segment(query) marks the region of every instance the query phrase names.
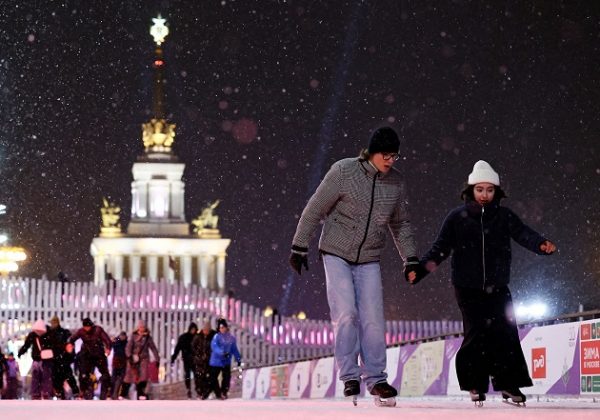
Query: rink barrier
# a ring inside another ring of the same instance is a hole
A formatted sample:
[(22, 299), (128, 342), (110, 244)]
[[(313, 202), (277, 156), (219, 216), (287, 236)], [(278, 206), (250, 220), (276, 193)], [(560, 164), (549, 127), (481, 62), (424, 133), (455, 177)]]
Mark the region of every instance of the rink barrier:
[[(160, 383), (173, 383), (181, 380), (183, 373), (181, 358), (171, 367), (169, 360), (179, 335), (186, 331), (190, 322), (196, 322), (200, 327), (203, 319), (210, 319), (214, 327), (219, 316), (227, 318), (237, 341), (246, 368), (289, 362), (312, 358), (320, 358), (333, 354), (333, 327), (329, 321), (276, 316), (264, 317), (262, 309), (224, 294), (202, 288), (195, 284), (185, 286), (181, 283), (164, 280), (154, 281), (145, 279), (135, 280), (110, 281), (103, 285), (96, 285), (91, 282), (59, 282), (46, 279), (13, 278), (0, 278), (0, 346), (16, 353), (36, 318), (48, 321), (54, 314), (59, 317), (64, 328), (74, 330), (80, 327), (82, 318), (89, 317), (97, 324), (102, 326), (112, 337), (123, 331), (131, 334), (140, 318), (145, 320), (157, 345), (161, 359), (159, 373)], [(427, 321), (398, 320), (386, 322), (386, 343), (390, 345), (441, 334), (458, 334), (462, 329), (462, 322), (445, 320)], [(22, 363), (25, 373), (29, 371), (27, 363)]]
[[(534, 386), (522, 389), (527, 395), (540, 396), (553, 395), (600, 398), (600, 309), (549, 318), (519, 325), (519, 337)], [(396, 387), (401, 397), (443, 396), (464, 396), (465, 392), (459, 387), (454, 366), (456, 354), (462, 342), (461, 334), (444, 334), (404, 342), (387, 348), (387, 370), (389, 383)], [(243, 376), (242, 397), (248, 399), (293, 398), (342, 398), (344, 385), (338, 379), (338, 370), (333, 357), (328, 356), (246, 370)]]

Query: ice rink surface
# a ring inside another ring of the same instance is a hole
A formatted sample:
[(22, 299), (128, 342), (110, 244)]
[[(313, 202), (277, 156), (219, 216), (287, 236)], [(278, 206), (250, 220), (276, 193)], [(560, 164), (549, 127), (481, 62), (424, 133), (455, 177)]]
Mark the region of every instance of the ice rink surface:
[(239, 420), (269, 419), (298, 420), (320, 419), (324, 420), (413, 419), (457, 420), (474, 419), (498, 420), (502, 419), (561, 420), (600, 419), (600, 401), (589, 399), (549, 399), (528, 401), (526, 408), (515, 407), (504, 403), (497, 397), (492, 397), (480, 408), (464, 398), (398, 398), (396, 408), (375, 407), (371, 398), (361, 398), (355, 408), (349, 400), (332, 399), (324, 400), (252, 400), (232, 399), (225, 401), (210, 400), (204, 401), (195, 400), (127, 401), (54, 401), (0, 400), (0, 411), (2, 420), (33, 419), (55, 420), (76, 419), (94, 419), (115, 420), (119, 419), (172, 420), (202, 419)]

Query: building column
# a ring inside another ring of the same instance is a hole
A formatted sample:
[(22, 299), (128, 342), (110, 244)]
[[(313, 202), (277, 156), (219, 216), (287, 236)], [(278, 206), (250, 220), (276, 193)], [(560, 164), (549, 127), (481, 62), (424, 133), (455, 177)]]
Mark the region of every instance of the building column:
[(159, 281), (158, 276), (158, 256), (154, 255), (150, 255), (148, 256), (147, 257), (147, 277), (150, 281), (155, 282)]
[(208, 287), (208, 267), (209, 263), (208, 256), (204, 254), (198, 256), (199, 279), (200, 287), (207, 289)]
[(141, 256), (137, 255), (131, 255), (129, 259), (129, 264), (130, 280), (133, 281), (139, 281), (141, 277)]
[(182, 268), (181, 273), (182, 280), (185, 287), (189, 287), (192, 282), (192, 255), (183, 255), (181, 259)]
[(105, 283), (106, 277), (106, 268), (105, 266), (106, 260), (104, 256), (99, 255), (94, 258), (95, 262), (95, 274), (94, 283), (97, 285), (102, 285)]
[(123, 279), (124, 257), (123, 255), (117, 254), (118, 255), (113, 255), (111, 259), (112, 271), (113, 278), (119, 281)]
[(217, 286), (219, 291), (224, 292), (225, 290), (225, 262), (226, 256), (225, 254), (221, 254), (217, 256), (216, 272)]

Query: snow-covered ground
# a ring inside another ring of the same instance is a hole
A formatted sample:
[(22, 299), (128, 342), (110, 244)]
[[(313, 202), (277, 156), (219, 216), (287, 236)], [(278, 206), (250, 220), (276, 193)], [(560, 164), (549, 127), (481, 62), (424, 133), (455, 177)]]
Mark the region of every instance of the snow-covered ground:
[(162, 420), (215, 419), (253, 420), (258, 419), (304, 420), (321, 419), (325, 420), (408, 419), (426, 419), (459, 420), (483, 418), (487, 420), (525, 419), (538, 420), (569, 420), (592, 419), (596, 420), (600, 418), (600, 402), (595, 402), (590, 399), (558, 399), (539, 401), (531, 400), (525, 409), (503, 404), (500, 399), (493, 397), (480, 408), (475, 407), (468, 399), (441, 397), (439, 398), (399, 398), (396, 408), (376, 408), (370, 398), (361, 399), (355, 408), (349, 400), (249, 400), (233, 399), (225, 401), (210, 400), (154, 401), (0, 401), (1, 419), (34, 419), (57, 420), (91, 418), (95, 419), (100, 418), (109, 420), (126, 419)]

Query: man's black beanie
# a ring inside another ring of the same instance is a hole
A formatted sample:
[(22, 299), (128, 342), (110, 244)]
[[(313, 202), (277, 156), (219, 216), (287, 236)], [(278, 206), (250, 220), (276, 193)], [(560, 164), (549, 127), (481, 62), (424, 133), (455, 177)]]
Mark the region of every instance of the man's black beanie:
[(372, 135), (369, 143), (368, 150), (369, 154), (380, 153), (398, 153), (399, 151), (400, 142), (398, 136), (394, 130), (390, 127), (381, 127), (374, 131)]

